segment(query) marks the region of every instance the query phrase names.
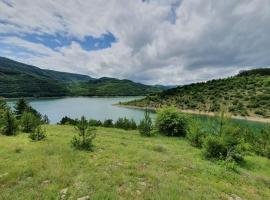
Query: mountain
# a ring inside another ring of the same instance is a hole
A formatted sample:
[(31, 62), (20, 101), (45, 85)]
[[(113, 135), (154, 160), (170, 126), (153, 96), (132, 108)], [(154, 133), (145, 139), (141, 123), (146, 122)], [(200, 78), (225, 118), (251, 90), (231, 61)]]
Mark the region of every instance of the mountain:
[(136, 96), (145, 95), (153, 93), (161, 92), (163, 89), (159, 87), (146, 85), (140, 83), (136, 83), (132, 81), (124, 79), (125, 80), (121, 80), (113, 78), (104, 77), (99, 79), (93, 80), (89, 80), (88, 82), (84, 82), (73, 84), (71, 84), (69, 88), (72, 92), (74, 94), (76, 94), (82, 96), (132, 96)]
[(163, 90), (161, 87), (151, 86), (133, 82), (129, 80), (122, 80), (111, 78), (105, 78), (95, 79), (85, 75), (62, 72), (43, 69), (30, 65), (24, 64), (4, 57), (0, 57), (0, 96), (9, 98), (22, 97), (47, 97), (70, 96), (123, 96), (121, 95), (130, 96), (135, 96), (144, 95), (156, 92), (159, 92)]
[(258, 69), (242, 71), (237, 75), (235, 76), (223, 79), (212, 80), (204, 82), (181, 86), (161, 92), (157, 94), (151, 95), (141, 100), (132, 101), (125, 104), (130, 105), (143, 107), (146, 106), (158, 108), (165, 105), (173, 105), (182, 110), (188, 110), (210, 112), (218, 112), (223, 107), (227, 108), (229, 112), (236, 116), (242, 116), (263, 117), (267, 118), (270, 117), (270, 68), (265, 68), (263, 69)]
[(7, 58), (1, 57), (0, 58), (0, 74), (4, 75), (8, 71), (12, 73), (13, 72), (17, 74), (23, 74), (32, 76), (37, 78), (52, 79), (54, 80), (67, 82), (86, 81), (91, 80), (92, 78), (86, 75), (77, 74), (64, 72), (55, 71), (51, 70), (41, 69), (37, 67), (21, 63)]

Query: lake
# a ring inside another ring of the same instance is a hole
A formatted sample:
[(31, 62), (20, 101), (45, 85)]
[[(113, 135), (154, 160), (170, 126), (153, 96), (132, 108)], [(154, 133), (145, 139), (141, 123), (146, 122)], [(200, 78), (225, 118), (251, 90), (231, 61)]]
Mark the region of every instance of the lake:
[[(126, 108), (113, 105), (118, 103), (132, 100), (141, 98), (143, 97), (65, 97), (67, 98), (33, 99), (28, 100), (31, 106), (41, 113), (42, 115), (46, 114), (49, 118), (51, 124), (55, 124), (61, 120), (65, 116), (73, 118), (79, 118), (84, 115), (88, 119), (94, 119), (103, 121), (106, 119), (112, 119), (115, 121), (120, 117), (126, 117), (130, 119), (132, 118), (138, 123), (144, 116), (144, 111), (139, 109), (130, 108)], [(265, 124), (261, 123), (243, 120), (231, 120), (242, 127), (249, 127), (255, 130), (261, 129)], [(193, 118), (198, 118), (205, 122), (212, 117), (201, 115), (193, 115)], [(12, 108), (15, 103), (15, 99), (7, 102)], [(153, 119), (156, 115), (152, 112), (151, 116)]]
[[(83, 115), (89, 119), (96, 119), (102, 121), (106, 119), (111, 119), (116, 120), (121, 117), (133, 118), (137, 123), (143, 118), (144, 114), (143, 110), (127, 108), (120, 107), (112, 105), (121, 102), (137, 99), (142, 97), (103, 97), (105, 98), (97, 97), (69, 97), (67, 98), (40, 99), (32, 99), (28, 100), (31, 106), (44, 115), (46, 114), (49, 117), (50, 123), (54, 124), (60, 121), (62, 117), (67, 116), (73, 118), (79, 118)], [(14, 106), (15, 100), (13, 101), (9, 101), (8, 103), (11, 107)]]

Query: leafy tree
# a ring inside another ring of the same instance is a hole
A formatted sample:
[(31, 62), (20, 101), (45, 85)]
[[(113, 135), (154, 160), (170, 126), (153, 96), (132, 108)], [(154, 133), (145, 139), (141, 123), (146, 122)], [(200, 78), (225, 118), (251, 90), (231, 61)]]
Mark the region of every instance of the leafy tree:
[(96, 137), (96, 129), (90, 126), (88, 122), (84, 116), (83, 115), (76, 125), (76, 129), (78, 132), (78, 136), (74, 136), (71, 142), (72, 146), (77, 149), (82, 150), (87, 150), (91, 151), (93, 148), (92, 140)]
[(184, 114), (180, 112), (174, 107), (168, 107), (158, 110), (156, 120), (156, 126), (159, 132), (159, 133), (163, 134), (167, 136), (177, 136), (175, 137), (184, 136), (182, 137), (186, 136), (188, 129), (189, 118)]
[(22, 128), (22, 131), (27, 133), (34, 132), (35, 130), (41, 123), (40, 119), (33, 114), (34, 113), (28, 112), (24, 112), (21, 117), (20, 119), (20, 123)]
[(17, 121), (14, 115), (11, 110), (8, 109), (4, 111), (1, 122), (2, 124), (1, 129), (1, 133), (8, 136), (15, 135), (16, 135), (16, 133), (18, 129)]
[(141, 121), (138, 127), (139, 131), (142, 136), (148, 136), (148, 137), (152, 136), (152, 132), (153, 128), (152, 120), (150, 116), (149, 110), (147, 109), (146, 108), (144, 115), (144, 119), (142, 120)]

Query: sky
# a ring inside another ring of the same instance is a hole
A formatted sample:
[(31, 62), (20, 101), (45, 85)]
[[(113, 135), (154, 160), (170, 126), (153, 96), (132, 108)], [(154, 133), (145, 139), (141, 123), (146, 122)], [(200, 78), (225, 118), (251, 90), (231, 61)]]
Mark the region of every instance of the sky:
[(179, 85), (235, 75), (239, 70), (270, 66), (270, 0), (264, 0), (130, 0), (16, 0), (0, 0), (0, 55), (42, 68), (84, 74), (97, 78), (104, 76), (131, 80), (147, 84)]

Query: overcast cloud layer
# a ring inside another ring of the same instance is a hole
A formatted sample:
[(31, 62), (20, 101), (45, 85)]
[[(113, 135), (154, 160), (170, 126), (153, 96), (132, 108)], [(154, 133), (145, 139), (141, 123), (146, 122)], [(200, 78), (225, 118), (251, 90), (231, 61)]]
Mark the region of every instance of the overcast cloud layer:
[(0, 55), (8, 57), (44, 68), (87, 74), (94, 77), (109, 76), (119, 78), (125, 78), (140, 82), (151, 84), (183, 84), (232, 75), (241, 69), (270, 66), (270, 0), (264, 0), (139, 0), (26, 0), (0, 0)]

